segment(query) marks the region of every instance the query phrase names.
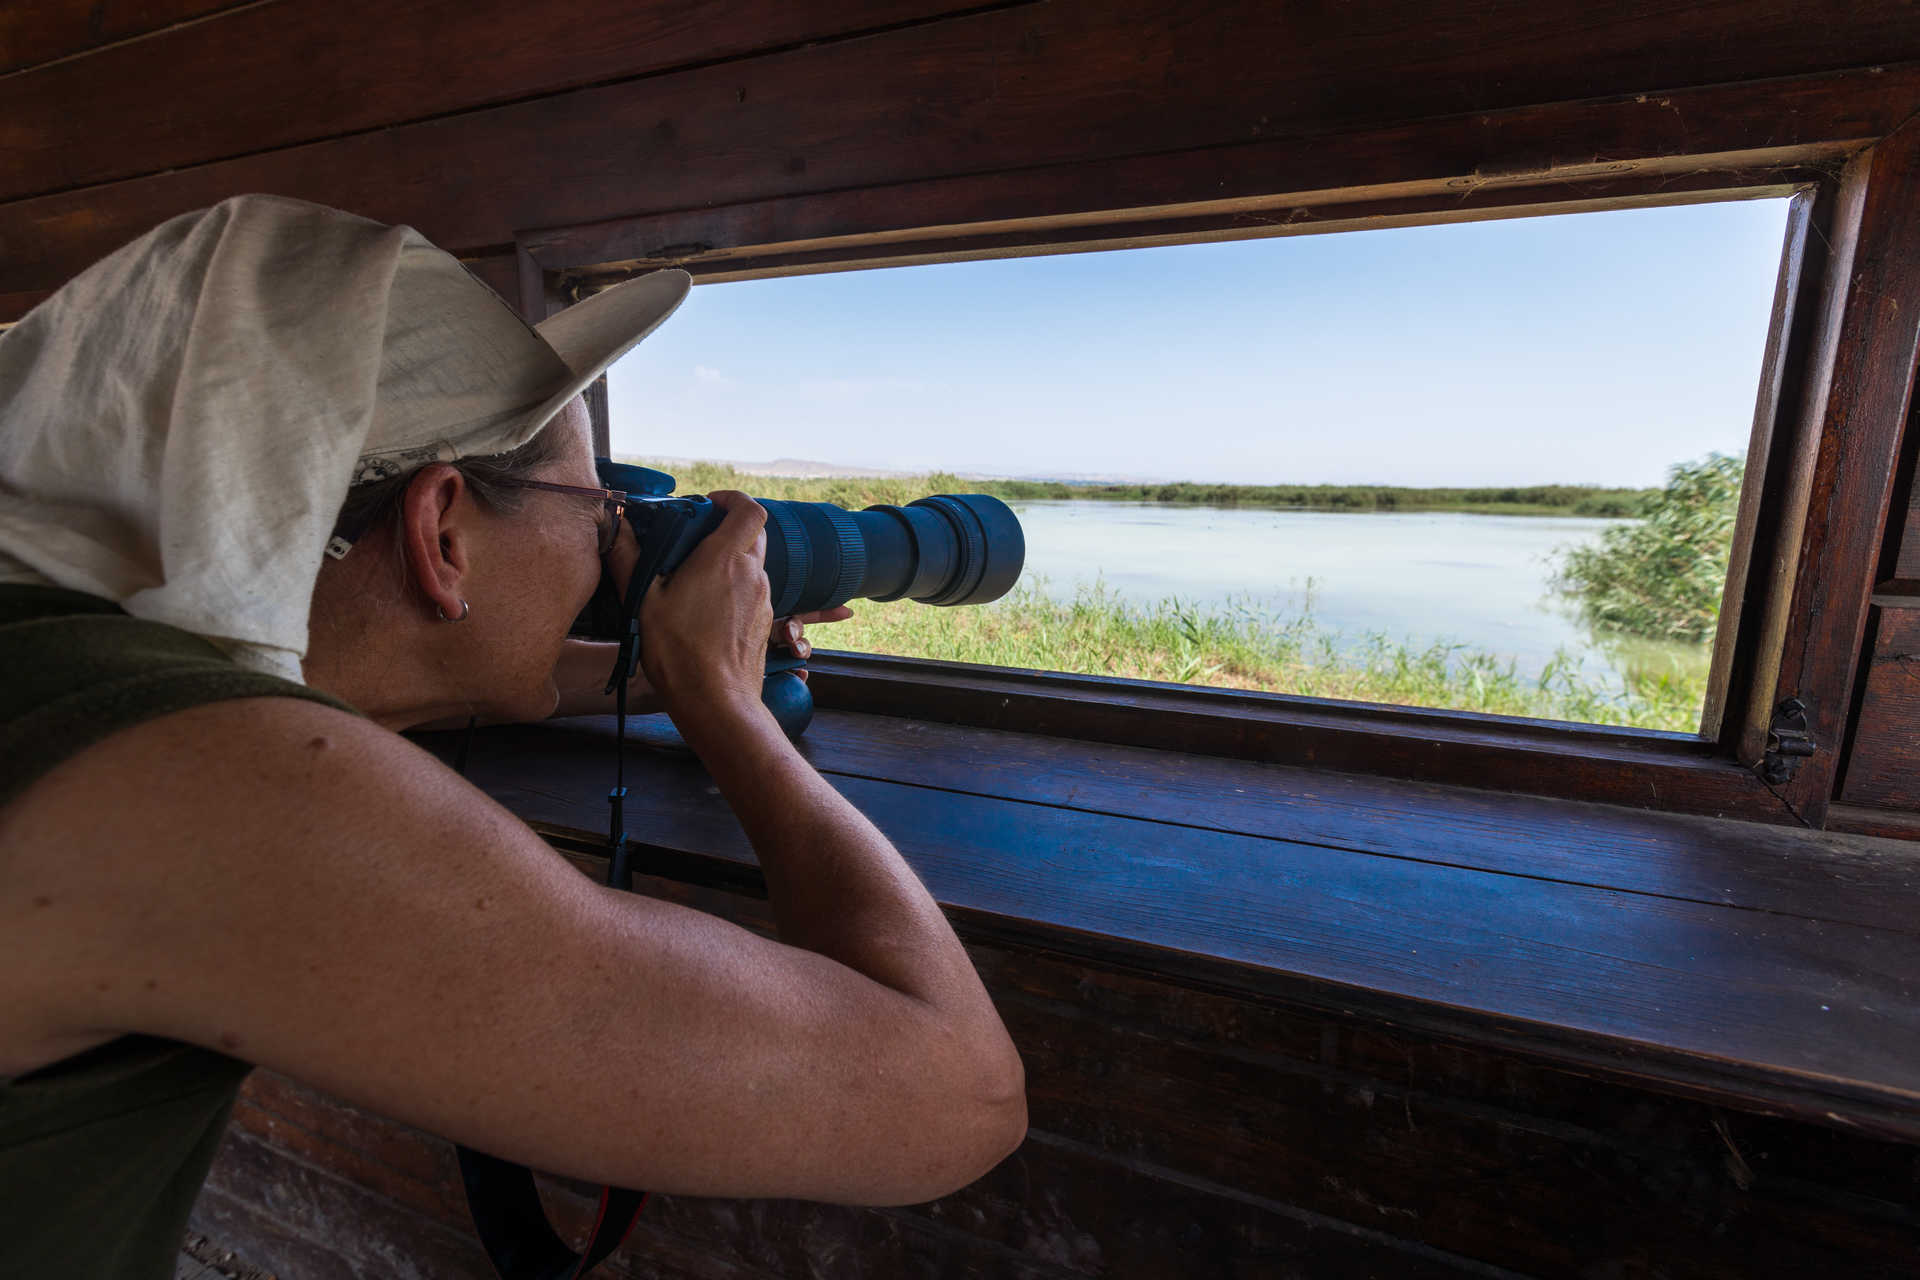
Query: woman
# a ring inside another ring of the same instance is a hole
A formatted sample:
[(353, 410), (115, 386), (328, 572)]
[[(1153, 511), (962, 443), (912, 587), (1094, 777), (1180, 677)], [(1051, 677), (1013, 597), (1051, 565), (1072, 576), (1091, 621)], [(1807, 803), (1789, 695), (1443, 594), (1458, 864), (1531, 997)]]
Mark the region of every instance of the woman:
[(597, 498), (541, 486), (597, 488), (580, 388), (665, 317), (687, 289), (680, 273), (659, 273), (591, 299), (532, 330), (418, 234), (293, 201), (245, 196), (168, 223), (84, 273), (0, 340), (0, 583), (0, 914), (0, 1274), (165, 1275), (241, 1076), (257, 1063), (483, 1151), (583, 1179), (690, 1194), (899, 1203), (933, 1199), (979, 1176), (1021, 1140), (1026, 1116), (1020, 1062), (961, 946), (898, 852), (794, 752), (757, 699), (770, 618), (759, 507), (741, 494), (716, 494), (728, 518), (645, 603), (644, 675), (739, 817), (762, 862), (780, 935), (776, 943), (697, 912), (591, 885), (522, 824), (396, 732), (445, 718), (538, 719), (610, 664), (564, 636), (603, 572), (633, 565), (632, 533)]

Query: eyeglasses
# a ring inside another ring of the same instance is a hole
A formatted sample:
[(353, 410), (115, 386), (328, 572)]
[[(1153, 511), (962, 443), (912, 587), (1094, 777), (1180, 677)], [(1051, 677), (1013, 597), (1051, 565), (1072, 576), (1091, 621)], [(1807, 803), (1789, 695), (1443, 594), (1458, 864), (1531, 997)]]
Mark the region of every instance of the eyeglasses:
[(627, 494), (623, 491), (575, 486), (515, 478), (508, 478), (496, 482), (509, 487), (543, 490), (596, 499), (602, 503), (602, 517), (599, 522), (598, 539), (598, 554), (603, 557), (611, 551), (618, 537), (620, 522)]

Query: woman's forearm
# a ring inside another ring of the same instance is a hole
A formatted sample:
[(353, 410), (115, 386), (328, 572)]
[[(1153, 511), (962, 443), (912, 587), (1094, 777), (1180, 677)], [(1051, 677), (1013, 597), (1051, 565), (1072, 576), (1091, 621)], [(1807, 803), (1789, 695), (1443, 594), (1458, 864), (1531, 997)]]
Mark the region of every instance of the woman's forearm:
[(957, 1016), (989, 1020), (994, 1034), (1005, 1036), (968, 957), (935, 901), (890, 842), (798, 754), (763, 707), (753, 704), (724, 710), (679, 724), (683, 736), (703, 759), (759, 855), (781, 941), (825, 955), (885, 985)]
[[(615, 715), (616, 696), (606, 690), (618, 653), (618, 645), (592, 641), (570, 640), (564, 645), (554, 676), (559, 698), (553, 717)], [(663, 710), (661, 702), (642, 672), (635, 672), (629, 682), (627, 709), (630, 714), (646, 714)]]

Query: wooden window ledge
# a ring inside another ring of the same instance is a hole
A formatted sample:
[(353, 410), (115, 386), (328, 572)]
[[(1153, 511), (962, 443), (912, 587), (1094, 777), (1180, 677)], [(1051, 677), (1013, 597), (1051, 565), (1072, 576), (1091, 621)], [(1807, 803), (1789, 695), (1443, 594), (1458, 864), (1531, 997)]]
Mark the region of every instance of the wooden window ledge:
[[(819, 712), (801, 747), (814, 764), (897, 843), (970, 943), (1026, 947), (1522, 1053), (1676, 1093), (1907, 1141), (1920, 1140), (1920, 844), (1287, 767), (847, 712)], [(698, 885), (764, 895), (751, 849), (722, 799), (662, 716), (629, 723), (627, 825), (639, 844), (636, 870)], [(480, 730), (468, 764), (471, 779), (583, 863), (605, 838), (614, 728), (610, 718)], [(461, 735), (432, 733), (420, 741), (450, 760)]]

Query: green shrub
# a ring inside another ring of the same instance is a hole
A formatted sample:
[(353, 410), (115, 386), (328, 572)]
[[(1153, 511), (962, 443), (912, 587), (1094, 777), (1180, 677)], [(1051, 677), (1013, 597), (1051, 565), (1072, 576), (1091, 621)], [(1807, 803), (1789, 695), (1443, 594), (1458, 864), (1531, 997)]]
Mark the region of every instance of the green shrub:
[(1556, 588), (1576, 601), (1585, 619), (1596, 627), (1639, 635), (1697, 642), (1713, 633), (1724, 587), (1744, 463), (1743, 457), (1714, 453), (1699, 461), (1674, 465), (1665, 486), (1641, 505), (1639, 522), (1606, 530), (1596, 545), (1564, 549), (1555, 578)]

